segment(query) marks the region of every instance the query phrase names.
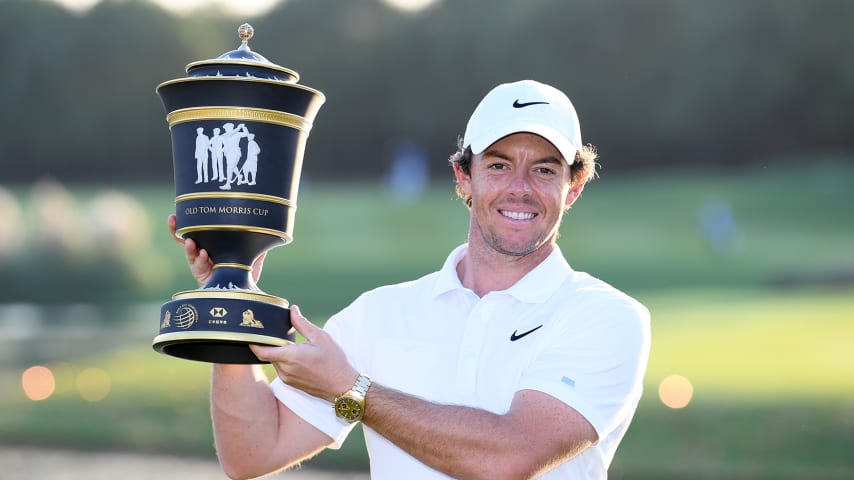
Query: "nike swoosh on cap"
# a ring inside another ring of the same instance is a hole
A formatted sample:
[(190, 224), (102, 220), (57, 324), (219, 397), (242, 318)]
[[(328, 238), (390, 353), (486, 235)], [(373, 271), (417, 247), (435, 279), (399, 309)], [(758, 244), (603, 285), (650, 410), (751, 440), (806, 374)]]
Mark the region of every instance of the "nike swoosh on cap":
[(522, 108), (534, 105), (543, 104), (549, 104), (549, 102), (542, 101), (524, 102), (520, 102), (519, 99), (516, 99), (513, 104), (514, 109), (515, 108)]

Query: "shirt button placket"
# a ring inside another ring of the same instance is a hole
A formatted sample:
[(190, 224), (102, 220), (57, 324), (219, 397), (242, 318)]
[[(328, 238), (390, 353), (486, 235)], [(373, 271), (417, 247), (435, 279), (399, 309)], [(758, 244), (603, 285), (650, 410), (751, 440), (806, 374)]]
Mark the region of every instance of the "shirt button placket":
[(457, 373), (457, 384), (460, 391), (466, 393), (467, 404), (475, 402), (478, 378), (478, 366), (487, 336), (486, 328), (488, 324), (489, 315), (492, 310), (492, 304), (488, 294), (486, 297), (479, 299), (468, 315), (462, 340)]

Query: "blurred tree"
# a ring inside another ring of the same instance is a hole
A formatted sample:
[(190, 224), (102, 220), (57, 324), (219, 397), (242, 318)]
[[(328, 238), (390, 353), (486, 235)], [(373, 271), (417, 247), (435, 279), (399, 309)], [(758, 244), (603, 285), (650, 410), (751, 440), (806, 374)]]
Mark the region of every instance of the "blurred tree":
[[(598, 146), (609, 173), (656, 165), (699, 165), (766, 161), (783, 151), (852, 150), (848, 111), (854, 111), (854, 28), (854, 3), (846, 0), (724, 0), (714, 2), (603, 0), (596, 2), (552, 0), (466, 0), (437, 3), (419, 13), (398, 12), (378, 0), (286, 0), (266, 16), (250, 20), (257, 28), (251, 47), (277, 63), (300, 72), (304, 84), (321, 89), (329, 98), (318, 118), (307, 148), (306, 175), (311, 178), (380, 178), (388, 145), (402, 138), (420, 142), (431, 157), (433, 174), (449, 175), (445, 162), (478, 99), (497, 83), (532, 77), (563, 88), (575, 102), (583, 122), (585, 140)], [(155, 86), (182, 75), (187, 63), (216, 56), (237, 46), (236, 27), (242, 20), (204, 9), (183, 17), (172, 16), (143, 0), (105, 0), (84, 15), (71, 14), (47, 0), (0, 0), (0, 40), (5, 47), (0, 76), (0, 162), (5, 180), (26, 181), (49, 175), (66, 181), (111, 179), (171, 181), (171, 155), (168, 131)]]

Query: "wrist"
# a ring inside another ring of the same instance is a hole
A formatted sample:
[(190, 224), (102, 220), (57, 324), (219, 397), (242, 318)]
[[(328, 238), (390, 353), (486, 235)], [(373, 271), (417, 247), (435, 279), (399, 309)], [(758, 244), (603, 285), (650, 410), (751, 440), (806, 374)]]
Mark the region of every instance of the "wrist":
[(359, 421), (363, 418), (366, 406), (366, 398), (372, 384), (371, 378), (364, 374), (359, 374), (352, 386), (346, 391), (334, 399), (333, 406), (337, 417), (350, 423), (354, 423)]
[(358, 380), (360, 373), (351, 367), (348, 367), (350, 371), (346, 374), (341, 376), (334, 381), (330, 388), (331, 390), (326, 391), (323, 396), (329, 401), (333, 403), (337, 398), (341, 396), (352, 388)]

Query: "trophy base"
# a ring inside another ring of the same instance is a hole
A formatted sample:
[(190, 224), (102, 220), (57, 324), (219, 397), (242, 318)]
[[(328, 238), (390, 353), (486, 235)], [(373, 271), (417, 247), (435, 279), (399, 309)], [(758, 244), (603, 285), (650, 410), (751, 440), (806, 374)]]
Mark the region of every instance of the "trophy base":
[(165, 303), (161, 309), (160, 334), (154, 338), (152, 346), (158, 352), (180, 358), (212, 363), (237, 364), (259, 364), (268, 363), (258, 359), (250, 349), (249, 345), (283, 346), (295, 342), (295, 332), (290, 323), (289, 305), (286, 300), (260, 292), (240, 290), (200, 289), (175, 294), (172, 301)]

